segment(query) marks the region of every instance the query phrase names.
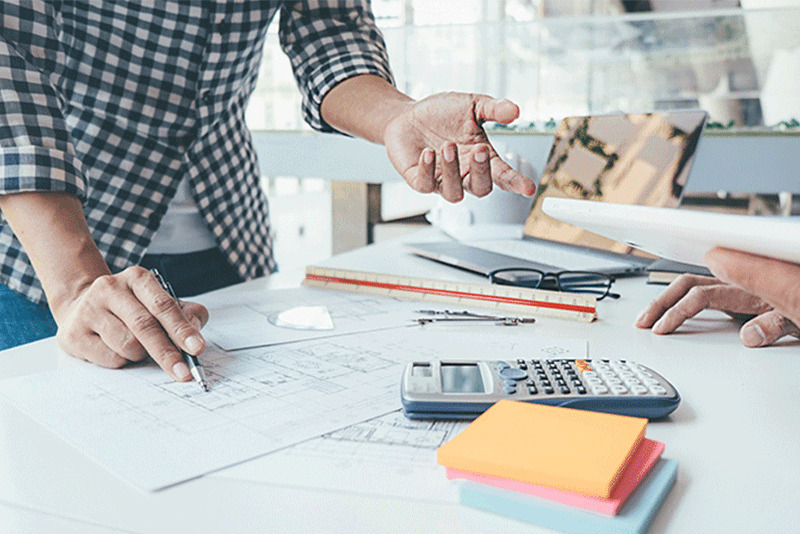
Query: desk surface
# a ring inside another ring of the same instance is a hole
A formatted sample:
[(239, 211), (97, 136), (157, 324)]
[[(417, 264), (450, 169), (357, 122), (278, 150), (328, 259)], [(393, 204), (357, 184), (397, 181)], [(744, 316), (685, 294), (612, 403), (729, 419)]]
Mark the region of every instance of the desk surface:
[[(766, 349), (745, 349), (738, 341), (736, 325), (720, 312), (705, 312), (671, 336), (657, 336), (631, 326), (638, 311), (661, 290), (661, 286), (647, 286), (643, 279), (619, 280), (615, 287), (622, 295), (621, 300), (599, 302), (599, 319), (591, 325), (542, 317), (531, 331), (520, 329), (520, 334), (588, 339), (590, 357), (630, 358), (655, 368), (675, 384), (682, 396), (682, 404), (668, 420), (649, 424), (647, 436), (666, 443), (665, 456), (679, 461), (678, 481), (652, 526), (654, 532), (796, 532), (800, 519), (797, 497), (800, 493), (800, 390), (794, 369), (800, 355), (800, 343), (794, 340)], [(443, 501), (391, 498), (358, 492), (328, 491), (301, 487), (288, 480), (281, 484), (265, 484), (228, 478), (223, 471), (156, 493), (144, 494), (110, 474), (31, 420), (0, 402), (0, 532), (180, 532), (311, 531), (493, 532), (520, 528), (524, 524)], [(367, 247), (329, 259), (324, 265), (477, 282), (481, 278), (408, 255), (396, 241)], [(0, 353), (0, 379), (57, 368), (65, 357), (50, 339)], [(236, 294), (297, 285), (302, 274), (287, 273), (243, 284), (202, 297), (209, 306)], [(409, 239), (442, 238), (432, 231)]]

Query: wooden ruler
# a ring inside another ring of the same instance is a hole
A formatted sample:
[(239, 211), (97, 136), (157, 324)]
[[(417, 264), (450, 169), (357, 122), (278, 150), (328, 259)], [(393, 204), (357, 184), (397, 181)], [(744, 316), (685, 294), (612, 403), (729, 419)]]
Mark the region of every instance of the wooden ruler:
[(312, 266), (308, 266), (303, 284), (307, 286), (379, 295), (407, 299), (473, 306), (530, 315), (541, 315), (590, 322), (596, 318), (596, 296), (491, 284), (476, 284), (400, 276)]

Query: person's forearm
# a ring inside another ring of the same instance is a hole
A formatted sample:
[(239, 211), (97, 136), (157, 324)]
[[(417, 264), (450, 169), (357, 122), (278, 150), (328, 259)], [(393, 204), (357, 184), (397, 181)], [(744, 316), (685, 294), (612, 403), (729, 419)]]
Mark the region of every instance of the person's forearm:
[(328, 92), (321, 105), (321, 115), (328, 124), (338, 130), (383, 145), (384, 131), (388, 123), (414, 101), (401, 92), (381, 77), (373, 75), (359, 75), (341, 82)]
[(79, 200), (71, 195), (55, 192), (25, 192), (0, 195), (0, 209), (23, 246), (42, 284), (52, 311), (56, 314), (59, 306), (63, 301), (72, 298), (95, 279), (110, 272), (89, 231)]

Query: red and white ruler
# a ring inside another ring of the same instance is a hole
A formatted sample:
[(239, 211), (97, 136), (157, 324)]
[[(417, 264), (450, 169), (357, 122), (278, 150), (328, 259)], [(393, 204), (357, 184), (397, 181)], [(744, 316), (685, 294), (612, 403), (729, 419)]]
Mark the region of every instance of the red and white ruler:
[(476, 284), (448, 281), (312, 266), (308, 266), (303, 284), (307, 286), (378, 295), (405, 299), (471, 306), (518, 313), (518, 314), (548, 316), (590, 322), (596, 318), (596, 296), (491, 284)]

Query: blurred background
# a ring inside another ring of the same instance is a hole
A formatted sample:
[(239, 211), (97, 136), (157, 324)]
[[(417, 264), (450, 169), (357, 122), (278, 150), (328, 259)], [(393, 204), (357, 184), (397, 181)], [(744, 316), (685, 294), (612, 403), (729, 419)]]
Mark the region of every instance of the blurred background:
[[(795, 157), (800, 127), (800, 0), (372, 0), (373, 11), (384, 34), (398, 88), (417, 99), (444, 90), (479, 92), (512, 99), (521, 107), (521, 117), (510, 126), (486, 125), (497, 148), (511, 164), (533, 177), (546, 158), (555, 125), (560, 118), (571, 115), (703, 108), (711, 115), (683, 204), (688, 207), (763, 214), (796, 214), (800, 184)], [(265, 191), (271, 199), (277, 258), (282, 269), (303, 267), (337, 252), (397, 235), (446, 218), (462, 226), (480, 222), (518, 222), (507, 217), (524, 217), (527, 205), (495, 191), (484, 200), (468, 199), (460, 206), (443, 205), (436, 197), (419, 195), (409, 190), (387, 162), (382, 148), (337, 136), (314, 134), (302, 121), (299, 96), (288, 61), (279, 48), (275, 23), (267, 41), (258, 85), (246, 114), (259, 154)]]

